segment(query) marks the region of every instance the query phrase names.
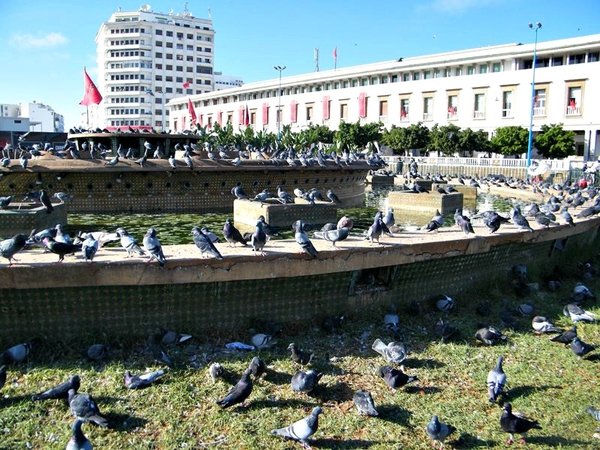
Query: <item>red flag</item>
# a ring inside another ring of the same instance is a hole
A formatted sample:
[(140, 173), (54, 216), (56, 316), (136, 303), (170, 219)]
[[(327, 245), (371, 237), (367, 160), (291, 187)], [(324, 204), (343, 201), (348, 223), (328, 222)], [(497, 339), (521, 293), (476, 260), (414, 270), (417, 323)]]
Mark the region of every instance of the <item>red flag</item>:
[(197, 117), (192, 103), (190, 98), (188, 98), (188, 110), (191, 117), (191, 125), (193, 125), (196, 123), (197, 119)]
[(244, 121), (244, 125), (248, 126), (250, 123), (250, 116), (248, 106), (246, 103), (245, 110)]
[(184, 84), (183, 82), (183, 87), (186, 89), (190, 87), (190, 84), (187, 80)]
[(86, 69), (84, 67), (84, 80), (85, 92), (84, 97), (80, 103), (80, 105), (87, 106), (91, 104), (99, 104), (103, 98), (99, 91), (87, 73)]
[(574, 109), (575, 107), (576, 109), (576, 102), (574, 98), (571, 98), (569, 104), (570, 107)]
[(406, 116), (406, 110), (403, 108), (401, 108), (400, 118), (401, 116), (401, 118), (405, 118)]
[(337, 45), (334, 49), (333, 54), (333, 58), (336, 59), (337, 59)]

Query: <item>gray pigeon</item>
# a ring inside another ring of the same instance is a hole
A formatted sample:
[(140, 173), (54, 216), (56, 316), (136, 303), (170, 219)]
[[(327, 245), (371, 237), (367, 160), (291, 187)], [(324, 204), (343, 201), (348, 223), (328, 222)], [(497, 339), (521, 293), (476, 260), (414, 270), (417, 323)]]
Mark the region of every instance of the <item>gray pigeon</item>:
[(250, 238), (250, 242), (252, 246), (254, 254), (259, 251), (261, 255), (265, 256), (264, 247), (268, 239), (266, 234), (263, 228), (265, 224), (259, 220), (256, 224), (255, 229)]
[(266, 371), (266, 365), (262, 359), (257, 356), (255, 356), (251, 361), (249, 367), (253, 376), (255, 381), (261, 377)]
[(33, 401), (37, 401), (49, 399), (68, 399), (69, 392), (71, 389), (77, 392), (80, 386), (80, 379), (79, 375), (72, 375), (67, 381), (45, 391), (38, 394), (32, 396), (31, 398)]
[(511, 219), (514, 225), (521, 229), (531, 232), (535, 231), (531, 227), (528, 221), (522, 213), (519, 205), (514, 205), (511, 211)]
[(322, 409), (317, 406), (312, 411), (310, 415), (284, 428), (271, 430), (270, 434), (280, 436), (301, 442), (304, 448), (310, 449), (308, 438), (313, 435), (318, 429), (318, 416), (322, 413)]
[(522, 435), (521, 444), (525, 444), (525, 440), (527, 432), (532, 429), (541, 429), (541, 427), (537, 421), (532, 421), (525, 418), (512, 414), (512, 405), (509, 403), (505, 403), (503, 409), (500, 420), (501, 429), (505, 432), (509, 433), (509, 438), (507, 442), (510, 446), (514, 440), (514, 434), (518, 433)]
[(434, 296), (432, 299), (436, 307), (439, 311), (448, 313), (454, 309), (456, 305), (455, 300), (449, 296), (444, 294), (439, 294), (441, 295)]
[(314, 356), (314, 353), (305, 351), (297, 347), (295, 343), (290, 343), (287, 350), (290, 350), (291, 354), (290, 356), (293, 361), (302, 366), (304, 366), (310, 363)]
[(570, 344), (575, 337), (577, 337), (577, 330), (576, 325), (573, 325), (569, 330), (565, 330), (560, 334), (550, 339), (550, 340), (554, 342), (558, 342), (566, 345)]
[(404, 344), (400, 342), (391, 342), (387, 345), (382, 342), (380, 338), (376, 338), (372, 345), (372, 349), (381, 355), (385, 358), (386, 362), (390, 363), (399, 364), (405, 360), (407, 356), (407, 352), (406, 348)]
[(382, 378), (383, 378), (387, 385), (394, 390), (401, 387), (418, 380), (418, 376), (409, 376), (405, 374), (402, 370), (396, 369), (389, 366), (383, 366), (378, 369), (377, 374)]
[(486, 326), (481, 328), (477, 331), (475, 336), (477, 340), (487, 345), (493, 345), (501, 341), (506, 341), (507, 336), (502, 334), (499, 330), (492, 326)]
[(224, 369), (222, 365), (221, 364), (217, 362), (213, 362), (209, 367), (209, 375), (213, 383), (214, 384), (218, 378), (222, 377), (224, 373)]
[(4, 363), (8, 364), (13, 363), (19, 363), (25, 361), (29, 355), (33, 347), (33, 342), (27, 342), (25, 343), (18, 344), (10, 348), (3, 353), (3, 357)]
[(536, 333), (560, 333), (562, 330), (555, 326), (547, 317), (541, 316), (535, 316), (532, 320), (532, 326)]
[(397, 312), (397, 308), (395, 304), (390, 304), (389, 312), (384, 315), (384, 325), (393, 335), (397, 337), (400, 333), (399, 322), (399, 316)]
[(563, 219), (565, 223), (572, 227), (576, 226), (571, 215), (568, 210), (568, 206), (563, 206), (560, 213), (561, 218)]
[(102, 416), (98, 407), (91, 395), (78, 393), (73, 389), (68, 390), (68, 401), (71, 412), (74, 417), (85, 422), (93, 422), (102, 427), (107, 427), (108, 423), (106, 418)]
[(595, 322), (596, 316), (594, 313), (585, 310), (576, 304), (572, 303), (566, 305), (563, 309), (563, 314), (567, 317), (571, 319), (574, 324), (581, 322), (587, 322), (591, 323)]
[(253, 390), (253, 383), (251, 377), (251, 369), (248, 367), (242, 375), (239, 381), (230, 390), (225, 397), (216, 403), (222, 407), (225, 408), (241, 403), (242, 406)]
[(81, 419), (76, 419), (73, 423), (71, 429), (71, 438), (66, 446), (66, 450), (92, 450), (93, 447), (91, 443), (84, 434), (81, 429), (83, 422)]
[(573, 353), (578, 356), (580, 360), (586, 355), (596, 349), (595, 345), (588, 344), (582, 341), (579, 337), (575, 337), (571, 342), (570, 346)]
[(317, 385), (323, 374), (311, 369), (305, 372), (303, 371), (297, 371), (293, 376), (291, 380), (291, 386), (293, 391), (296, 392), (310, 393)]
[(438, 441), (440, 444), (440, 449), (444, 449), (444, 440), (456, 431), (455, 427), (444, 423), (439, 421), (438, 416), (434, 415), (431, 420), (428, 424), (426, 428), (426, 432), (429, 437), (433, 440), (434, 449)]
[(438, 211), (440, 210), (436, 210), (435, 214), (428, 224), (424, 227), (428, 232), (439, 230), (444, 224), (444, 219), (443, 215)]
[(318, 231), (314, 232), (313, 237), (318, 239), (322, 239), (331, 242), (333, 248), (338, 248), (336, 244), (337, 242), (345, 240), (349, 235), (349, 229), (343, 226), (342, 228), (323, 231)]
[(260, 350), (269, 348), (277, 344), (278, 341), (271, 335), (263, 333), (257, 333), (252, 336), (251, 341), (256, 348)]
[(244, 246), (246, 246), (248, 242), (244, 238), (241, 233), (233, 224), (232, 220), (229, 218), (227, 218), (223, 228), (223, 234), (225, 239), (229, 244), (231, 246), (235, 246), (236, 243), (240, 243)]
[(489, 371), (487, 378), (487, 385), (489, 400), (491, 403), (495, 402), (500, 394), (502, 394), (506, 383), (506, 375), (504, 371), (502, 366), (503, 362), (503, 356), (499, 356), (496, 364), (494, 368)]
[(378, 416), (379, 414), (375, 407), (373, 399), (370, 393), (361, 389), (354, 394), (353, 399), (354, 403), (357, 408), (358, 412), (362, 415), (373, 416)]
[(597, 409), (591, 406), (586, 409), (586, 412), (592, 416), (596, 421), (600, 421), (600, 410)]
[(99, 242), (90, 234), (84, 241), (82, 245), (82, 250), (81, 250), (83, 258), (87, 262), (92, 262), (97, 251), (99, 247)]
[(50, 197), (46, 191), (42, 189), (41, 191), (40, 189), (40, 196), (39, 194), (40, 201), (42, 204), (46, 209), (47, 214), (51, 214), (53, 212), (54, 208), (51, 201)]
[(103, 344), (91, 344), (86, 350), (86, 355), (89, 360), (94, 361), (100, 361), (104, 359), (108, 354), (108, 347)]
[(292, 226), (295, 231), (295, 241), (301, 246), (302, 252), (312, 257), (317, 259), (318, 253), (305, 231), (305, 222), (301, 220), (297, 220)]
[(121, 246), (126, 250), (128, 257), (134, 256), (135, 252), (140, 256), (145, 256), (146, 254), (139, 245), (137, 240), (131, 235), (122, 227), (118, 227), (116, 232), (120, 239)]
[(152, 261), (152, 259), (156, 259), (158, 263), (159, 267), (164, 268), (166, 259), (163, 252), (162, 247), (160, 242), (156, 236), (156, 230), (153, 228), (149, 228), (143, 239), (143, 245), (145, 250), (150, 254), (150, 258), (148, 262)]
[(160, 369), (158, 370), (152, 371), (137, 375), (132, 375), (130, 371), (128, 370), (125, 371), (124, 380), (125, 387), (129, 389), (141, 389), (146, 388), (150, 386), (156, 381), (164, 376), (168, 371), (168, 369)]
[(193, 239), (195, 244), (200, 251), (202, 256), (206, 255), (222, 261), (223, 257), (211, 240), (211, 239), (198, 228), (192, 228)]
[(17, 234), (11, 238), (1, 241), (0, 242), (0, 255), (8, 260), (10, 267), (13, 261), (19, 262), (14, 257), (14, 255), (20, 251), (26, 246), (27, 242), (27, 236), (24, 234)]

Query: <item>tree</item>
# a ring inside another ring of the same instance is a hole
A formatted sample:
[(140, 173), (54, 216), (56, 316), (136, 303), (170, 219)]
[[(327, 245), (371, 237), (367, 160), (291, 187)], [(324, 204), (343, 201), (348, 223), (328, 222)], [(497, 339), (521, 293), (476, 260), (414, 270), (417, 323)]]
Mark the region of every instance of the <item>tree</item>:
[(540, 155), (546, 158), (562, 158), (576, 154), (575, 145), (575, 132), (563, 129), (563, 123), (558, 124), (542, 125), (540, 133), (537, 134), (534, 145)]
[(441, 127), (435, 124), (430, 133), (430, 141), (429, 148), (438, 151), (447, 156), (454, 155), (460, 151), (459, 138), (461, 128), (453, 124), (446, 125)]
[(369, 142), (379, 141), (382, 135), (383, 124), (380, 122), (374, 122), (361, 125), (359, 120), (355, 123), (341, 122), (338, 130), (335, 134), (334, 142), (340, 142), (340, 148), (346, 147), (350, 148), (356, 146), (363, 149)]
[(397, 127), (394, 124), (390, 130), (385, 130), (382, 135), (380, 140), (382, 144), (390, 148), (396, 153), (400, 153), (404, 154), (405, 150), (407, 149), (406, 144), (406, 129), (402, 127)]
[(459, 146), (462, 152), (468, 152), (471, 154), (476, 151), (479, 152), (490, 152), (492, 147), (488, 138), (488, 134), (482, 130), (474, 131), (470, 128), (466, 128), (459, 133)]
[(405, 149), (409, 150), (414, 149), (423, 149), (427, 148), (430, 142), (430, 130), (420, 122), (416, 124), (412, 124), (405, 129)]
[(527, 152), (528, 146), (528, 130), (520, 126), (508, 126), (497, 128), (491, 140), (492, 149), (494, 152), (509, 156), (516, 156)]

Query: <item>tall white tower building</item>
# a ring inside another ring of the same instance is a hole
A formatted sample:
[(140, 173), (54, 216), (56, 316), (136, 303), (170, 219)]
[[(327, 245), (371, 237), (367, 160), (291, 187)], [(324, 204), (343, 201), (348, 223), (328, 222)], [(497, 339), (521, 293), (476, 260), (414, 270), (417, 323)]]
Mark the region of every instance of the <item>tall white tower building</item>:
[(99, 105), (91, 105), (90, 126), (99, 128), (136, 127), (160, 129), (168, 128), (168, 111), (165, 104), (172, 98), (187, 95), (207, 93), (214, 90), (214, 31), (211, 19), (196, 18), (186, 9), (181, 13), (158, 13), (151, 10), (151, 5), (143, 5), (138, 11), (128, 12), (117, 11), (111, 15), (110, 19), (102, 24), (96, 36), (98, 71), (96, 84), (104, 99)]

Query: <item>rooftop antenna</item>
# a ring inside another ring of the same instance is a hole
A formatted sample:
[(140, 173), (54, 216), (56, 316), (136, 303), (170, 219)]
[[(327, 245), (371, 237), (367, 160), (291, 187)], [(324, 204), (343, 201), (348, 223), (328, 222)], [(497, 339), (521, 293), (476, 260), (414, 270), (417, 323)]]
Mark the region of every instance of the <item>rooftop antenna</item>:
[(319, 50), (318, 48), (314, 48), (314, 54), (315, 68), (314, 72), (319, 72)]
[(212, 11), (210, 7), (208, 9), (208, 19), (211, 20), (212, 20)]
[(182, 15), (185, 16), (187, 16), (189, 13), (188, 6), (188, 2), (185, 2)]
[(140, 7), (140, 11), (142, 11), (146, 12), (151, 10), (151, 6), (149, 4), (145, 4)]

